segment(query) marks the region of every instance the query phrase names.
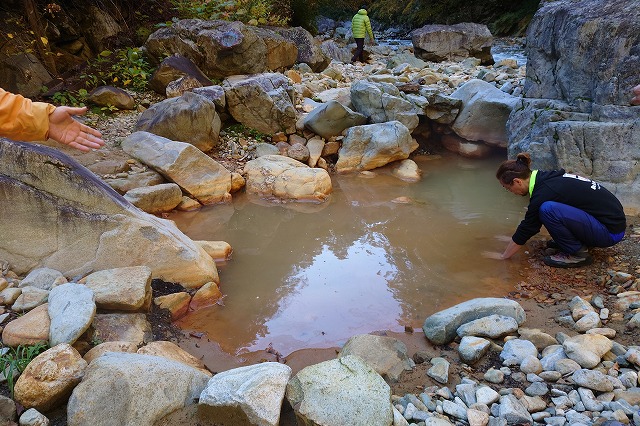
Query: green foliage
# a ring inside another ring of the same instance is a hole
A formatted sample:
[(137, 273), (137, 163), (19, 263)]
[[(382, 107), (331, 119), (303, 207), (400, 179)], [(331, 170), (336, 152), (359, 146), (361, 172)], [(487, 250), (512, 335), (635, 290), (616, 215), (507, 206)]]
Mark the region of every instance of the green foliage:
[(69, 91), (55, 92), (52, 97), (52, 101), (54, 104), (71, 106), (78, 107), (84, 107), (88, 96), (88, 91), (85, 89), (81, 89), (75, 92)]
[(26, 346), (20, 345), (16, 348), (4, 347), (0, 356), (0, 370), (5, 377), (12, 397), (13, 399), (14, 385), (14, 375), (17, 376), (21, 374), (32, 360), (38, 355), (48, 349), (48, 345), (44, 343), (40, 343), (30, 346)]
[(304, 28), (313, 34), (317, 34), (316, 18), (318, 14), (318, 0), (291, 0), (291, 7), (292, 15), (291, 26), (299, 26)]
[(266, 134), (262, 133), (257, 130), (251, 128), (239, 123), (235, 123), (223, 129), (222, 133), (229, 136), (236, 137), (249, 137), (260, 142), (270, 142), (270, 136)]
[(387, 26), (403, 26), (409, 28), (418, 28), (428, 24), (452, 24), (464, 22), (482, 23), (488, 25), (494, 35), (518, 35), (523, 33), (531, 18), (537, 9), (540, 0), (524, 0), (517, 2), (510, 0), (486, 0), (482, 2), (471, 2), (467, 0), (409, 0), (405, 1), (389, 0), (368, 1), (345, 0), (337, 4), (331, 0), (318, 0), (318, 13), (336, 19), (350, 19), (362, 5), (368, 6), (367, 10), (372, 21)]
[(215, 20), (240, 21), (247, 24), (254, 25), (265, 25), (284, 26), (288, 24), (289, 20), (288, 14), (280, 8), (274, 7), (274, 3), (278, 0), (225, 0), (221, 1), (215, 0), (202, 1), (194, 0), (170, 0), (181, 18), (195, 18), (209, 20)]
[(139, 92), (146, 90), (149, 78), (153, 69), (144, 58), (139, 48), (134, 48), (130, 47), (125, 49), (121, 49), (115, 52), (107, 51), (101, 52), (96, 58), (91, 61), (85, 73), (81, 76), (85, 81), (86, 87), (93, 88), (102, 85), (112, 85), (117, 87), (126, 88)]

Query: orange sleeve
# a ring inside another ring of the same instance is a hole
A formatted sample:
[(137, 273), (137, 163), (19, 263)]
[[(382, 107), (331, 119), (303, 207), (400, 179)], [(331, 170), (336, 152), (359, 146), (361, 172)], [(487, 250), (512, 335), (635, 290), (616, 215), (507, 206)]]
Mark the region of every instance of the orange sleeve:
[(6, 137), (11, 139), (25, 141), (42, 141), (47, 139), (49, 128), (49, 115), (55, 110), (55, 106), (47, 103), (39, 102), (34, 102), (20, 95), (12, 94), (0, 88), (0, 136)]

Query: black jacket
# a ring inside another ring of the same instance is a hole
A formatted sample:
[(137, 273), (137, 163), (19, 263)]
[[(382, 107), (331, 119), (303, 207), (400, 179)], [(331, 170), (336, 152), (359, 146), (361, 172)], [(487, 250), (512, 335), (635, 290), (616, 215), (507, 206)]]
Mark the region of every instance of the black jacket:
[(590, 179), (567, 173), (562, 169), (554, 171), (538, 171), (526, 214), (511, 239), (517, 244), (523, 245), (534, 235), (538, 233), (542, 225), (539, 215), (540, 206), (547, 201), (553, 201), (573, 206), (586, 212), (593, 216), (605, 226), (611, 233), (616, 234), (625, 231), (626, 225), (626, 218), (620, 201), (610, 192), (598, 183)]

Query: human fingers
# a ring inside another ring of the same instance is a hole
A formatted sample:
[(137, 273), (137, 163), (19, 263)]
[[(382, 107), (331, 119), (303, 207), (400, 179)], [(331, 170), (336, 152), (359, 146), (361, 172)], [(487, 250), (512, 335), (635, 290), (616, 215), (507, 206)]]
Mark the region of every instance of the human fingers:
[[(92, 148), (99, 148), (105, 145), (104, 140), (100, 137), (92, 133), (81, 131), (74, 141), (79, 144)], [(99, 135), (101, 134), (97, 131), (94, 131)], [(93, 130), (95, 129), (90, 129)]]
[(483, 257), (496, 260), (502, 260), (502, 254), (497, 252), (496, 252), (485, 251), (481, 253)]
[(84, 152), (88, 152), (92, 149), (91, 148), (80, 143), (75, 141), (72, 141), (72, 142), (68, 144), (68, 146), (81, 151)]
[(84, 115), (87, 111), (87, 107), (80, 107), (60, 106), (62, 107), (57, 107), (62, 109), (70, 115)]
[(102, 136), (101, 132), (96, 129), (93, 128), (83, 124), (81, 124), (81, 132), (84, 132), (88, 135), (93, 136), (93, 137), (102, 141)]

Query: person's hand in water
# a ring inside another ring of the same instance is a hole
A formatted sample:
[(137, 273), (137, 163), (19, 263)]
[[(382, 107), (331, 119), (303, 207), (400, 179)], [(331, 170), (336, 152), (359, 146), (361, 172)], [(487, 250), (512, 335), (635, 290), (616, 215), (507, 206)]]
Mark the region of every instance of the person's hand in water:
[(82, 115), (86, 113), (87, 107), (79, 108), (64, 106), (58, 106), (49, 116), (49, 132), (48, 137), (60, 143), (85, 152), (102, 147), (105, 144), (99, 131), (81, 123), (73, 118), (75, 115)]
[(498, 252), (484, 251), (481, 253), (483, 257), (490, 259), (499, 260), (503, 260), (503, 254)]

